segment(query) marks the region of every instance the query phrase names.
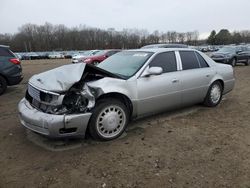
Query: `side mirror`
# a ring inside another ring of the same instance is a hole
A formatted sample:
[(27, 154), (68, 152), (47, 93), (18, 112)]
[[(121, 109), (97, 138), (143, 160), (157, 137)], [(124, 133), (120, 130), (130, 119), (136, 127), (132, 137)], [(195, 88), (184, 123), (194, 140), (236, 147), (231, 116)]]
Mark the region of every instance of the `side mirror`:
[(153, 75), (158, 75), (162, 74), (163, 70), (161, 67), (151, 67), (145, 71), (142, 76), (147, 77)]
[(244, 51), (242, 50), (238, 50), (236, 53), (238, 54)]

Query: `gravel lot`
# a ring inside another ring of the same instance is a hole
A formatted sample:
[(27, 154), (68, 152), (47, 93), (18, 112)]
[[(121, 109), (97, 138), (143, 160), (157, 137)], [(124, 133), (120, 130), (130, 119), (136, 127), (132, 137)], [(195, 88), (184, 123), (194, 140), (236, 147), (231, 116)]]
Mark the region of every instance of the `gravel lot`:
[(215, 108), (207, 108), (199, 105), (169, 113), (162, 114), (137, 121), (130, 125), (125, 135), (115, 141), (100, 143), (89, 138), (80, 140), (48, 140), (26, 131), (19, 123), (17, 111), (17, 103), (23, 97), (28, 79), (32, 75), (70, 62), (70, 60), (39, 60), (35, 61), (26, 61), (22, 63), (25, 77), (20, 85), (11, 87), (7, 91), (0, 99), (0, 187), (250, 187), (250, 80), (250, 67), (242, 66), (235, 67), (236, 83), (234, 91), (225, 96), (221, 104)]

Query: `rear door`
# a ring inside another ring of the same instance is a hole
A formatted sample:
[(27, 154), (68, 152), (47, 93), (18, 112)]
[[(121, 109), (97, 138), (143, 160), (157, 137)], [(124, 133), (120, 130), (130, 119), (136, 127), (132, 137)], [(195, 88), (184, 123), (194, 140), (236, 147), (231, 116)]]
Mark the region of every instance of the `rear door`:
[(193, 104), (198, 102), (202, 102), (204, 99), (207, 93), (211, 80), (215, 74), (215, 71), (210, 67), (209, 66), (204, 59), (198, 52), (192, 51), (179, 51), (180, 58), (182, 66), (181, 82), (182, 92), (181, 99), (182, 97), (182, 104), (185, 105)]
[(240, 62), (246, 62), (249, 58), (249, 52), (239, 52), (241, 53), (237, 54), (237, 61)]
[(175, 53), (174, 51), (170, 52), (166, 52), (156, 55), (154, 59), (150, 62), (149, 67), (160, 67), (163, 69), (163, 73), (161, 75), (157, 75), (146, 77), (141, 76), (137, 79), (138, 105), (138, 116), (153, 114), (164, 110), (173, 108), (179, 106), (181, 101), (181, 96), (180, 92), (181, 86), (179, 80), (180, 74), (177, 68), (177, 63)]
[(237, 61), (240, 62), (247, 62), (248, 60), (249, 58), (250, 60), (250, 49), (249, 49), (245, 47), (246, 48), (243, 47), (241, 51), (242, 52), (237, 53)]

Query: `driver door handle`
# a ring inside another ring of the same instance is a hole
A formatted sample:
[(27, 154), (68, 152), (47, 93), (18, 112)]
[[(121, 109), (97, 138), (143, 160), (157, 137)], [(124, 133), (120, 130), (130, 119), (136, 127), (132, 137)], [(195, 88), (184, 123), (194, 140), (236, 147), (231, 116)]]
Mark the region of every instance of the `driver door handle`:
[(180, 81), (178, 79), (174, 79), (173, 78), (172, 83), (178, 83)]

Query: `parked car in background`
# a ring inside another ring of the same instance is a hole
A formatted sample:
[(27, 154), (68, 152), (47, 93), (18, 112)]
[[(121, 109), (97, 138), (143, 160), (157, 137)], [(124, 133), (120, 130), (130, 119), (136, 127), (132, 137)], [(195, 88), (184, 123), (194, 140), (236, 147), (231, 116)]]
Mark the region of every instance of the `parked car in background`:
[(53, 52), (49, 54), (48, 57), (50, 59), (63, 59), (64, 57), (64, 55), (58, 52)]
[(141, 49), (158, 48), (188, 48), (188, 46), (184, 44), (173, 44), (169, 43), (171, 44), (152, 44), (141, 47)]
[(223, 63), (232, 65), (233, 66), (237, 65), (236, 64), (237, 58), (236, 59), (237, 53), (237, 48), (234, 46), (225, 46), (223, 47), (216, 52), (212, 53), (210, 57), (215, 61), (219, 63)]
[(221, 48), (218, 51), (211, 54), (211, 58), (215, 61), (221, 63), (229, 64), (233, 66), (235, 66), (238, 62), (238, 54), (239, 54), (245, 50), (241, 47), (237, 46), (225, 46)]
[(207, 46), (199, 46), (199, 51), (204, 52), (209, 52), (209, 47)]
[(250, 46), (244, 46), (240, 49), (239, 49), (236, 57), (237, 59), (237, 63), (242, 63), (246, 65), (246, 66), (250, 65)]
[(17, 59), (21, 60), (22, 58), (21, 54), (19, 53), (14, 53), (14, 55), (15, 55)]
[(14, 53), (10, 50), (8, 46), (6, 46), (0, 45), (0, 95), (4, 93), (8, 85), (9, 86), (19, 84), (23, 78), (22, 73), (22, 69), (20, 60), (18, 59)]
[(42, 73), (33, 76), (29, 81), (28, 87), (25, 98), (21, 100), (18, 107), (20, 116), (21, 124), (27, 128), (38, 133), (55, 138), (56, 137), (79, 136), (84, 137), (87, 129), (93, 138), (101, 140), (111, 140), (120, 136), (124, 131), (127, 125), (130, 120), (185, 106), (203, 102), (207, 107), (213, 107), (219, 104), (223, 95), (229, 92), (233, 89), (235, 80), (232, 66), (216, 63), (206, 55), (195, 50), (182, 48), (178, 49), (170, 49), (157, 48), (155, 49), (143, 49), (123, 51), (115, 54), (96, 66), (83, 63), (67, 65)]
[(83, 62), (89, 64), (97, 65), (107, 58), (121, 51), (120, 49), (111, 49), (107, 50), (104, 50), (100, 51), (97, 53), (95, 55), (82, 58), (79, 59), (79, 62)]
[(73, 56), (75, 52), (73, 51), (65, 51), (64, 53), (63, 51), (64, 58), (67, 59), (71, 59)]
[(49, 57), (48, 57), (50, 52), (37, 52), (35, 53), (39, 56), (38, 59), (49, 59)]
[(40, 57), (37, 53), (33, 52), (27, 52), (22, 55), (22, 60), (33, 60), (40, 59)]
[(79, 63), (79, 61), (80, 61), (86, 57), (92, 56), (99, 52), (101, 50), (90, 50), (83, 52), (73, 55), (72, 59), (72, 63)]

